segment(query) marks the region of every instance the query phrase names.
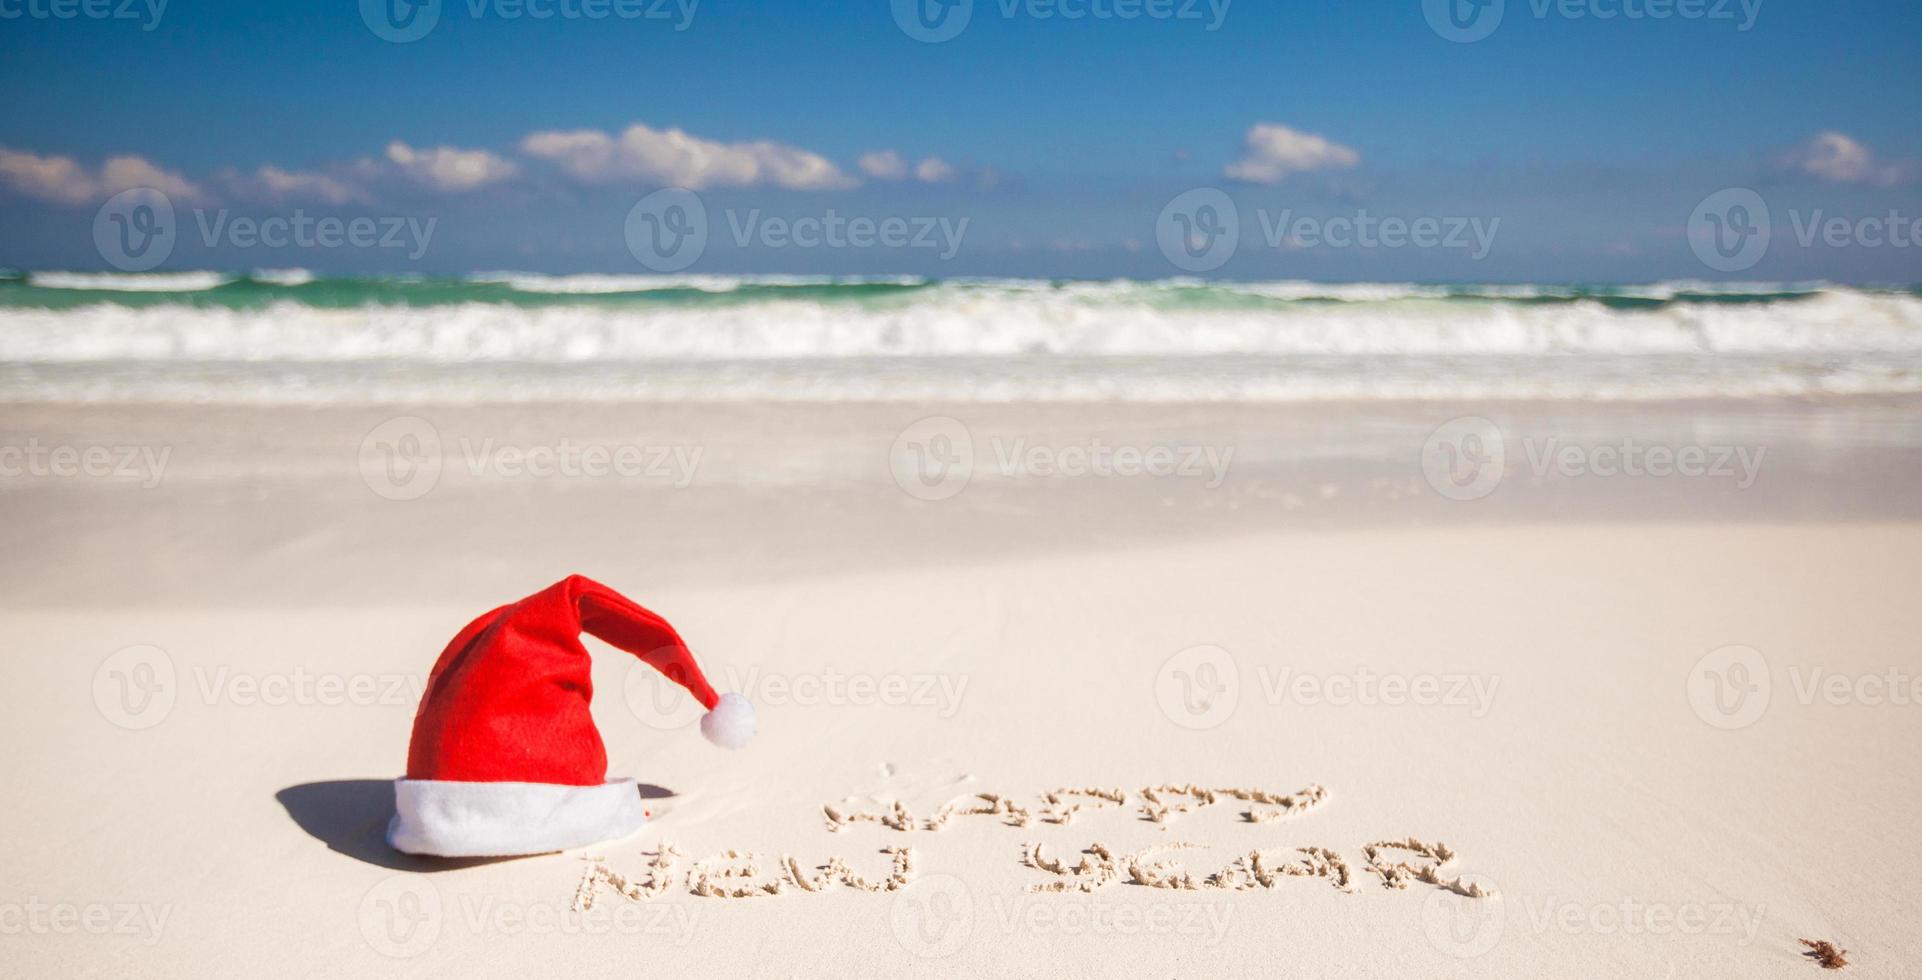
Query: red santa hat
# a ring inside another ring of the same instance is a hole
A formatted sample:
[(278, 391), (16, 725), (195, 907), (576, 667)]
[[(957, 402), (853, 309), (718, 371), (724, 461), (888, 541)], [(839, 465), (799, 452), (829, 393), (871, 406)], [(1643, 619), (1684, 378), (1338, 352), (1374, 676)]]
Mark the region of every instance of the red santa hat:
[(396, 781), (396, 809), (386, 839), (401, 852), (443, 856), (506, 856), (551, 852), (617, 838), (639, 830), (646, 816), (633, 779), (608, 780), (605, 747), (591, 716), (590, 658), (579, 636), (584, 631), (632, 654), (683, 687), (708, 710), (700, 722), (703, 735), (719, 746), (738, 749), (748, 741), (755, 727), (753, 707), (739, 694), (716, 695), (678, 634), (664, 619), (600, 584), (576, 574), (526, 599), (491, 611), (469, 624), (445, 647), (430, 676), (413, 726), (406, 777)]

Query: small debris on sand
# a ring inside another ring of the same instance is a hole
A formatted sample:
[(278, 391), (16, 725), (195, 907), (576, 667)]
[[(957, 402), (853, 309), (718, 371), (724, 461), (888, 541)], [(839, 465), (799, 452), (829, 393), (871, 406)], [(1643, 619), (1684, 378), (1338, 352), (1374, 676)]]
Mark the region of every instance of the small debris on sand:
[(1839, 948), (1829, 941), (1813, 941), (1806, 939), (1799, 939), (1801, 943), (1810, 949), (1804, 955), (1821, 965), (1824, 969), (1837, 970), (1847, 965), (1846, 950)]

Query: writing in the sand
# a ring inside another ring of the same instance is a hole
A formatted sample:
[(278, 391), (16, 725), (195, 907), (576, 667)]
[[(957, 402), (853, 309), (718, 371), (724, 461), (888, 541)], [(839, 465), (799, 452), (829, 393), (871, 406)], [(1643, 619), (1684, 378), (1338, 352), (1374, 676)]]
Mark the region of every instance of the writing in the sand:
[[(1133, 792), (1096, 786), (1065, 787), (1040, 794), (1032, 808), (1000, 794), (978, 793), (958, 798), (922, 817), (895, 800), (874, 810), (832, 805), (822, 807), (828, 830), (838, 833), (868, 822), (898, 833), (939, 833), (972, 817), (992, 817), (1002, 827), (1025, 827), (1035, 823), (1072, 824), (1082, 812), (1134, 810), (1140, 821), (1165, 825), (1181, 815), (1228, 801), (1240, 804), (1242, 822), (1265, 825), (1300, 816), (1326, 803), (1329, 793), (1318, 784), (1285, 795), (1257, 789), (1172, 785), (1150, 786)], [(1340, 852), (1320, 846), (1253, 848), (1213, 871), (1187, 867), (1178, 856), (1200, 845), (1167, 841), (1125, 853), (1096, 840), (1081, 850), (1078, 861), (1048, 856), (1038, 842), (1023, 843), (1020, 862), (1048, 877), (1026, 887), (1030, 892), (1088, 892), (1123, 884), (1169, 889), (1241, 891), (1273, 888), (1290, 878), (1320, 879), (1346, 894), (1357, 892), (1353, 867)], [(794, 855), (784, 855), (768, 872), (759, 853), (729, 849), (687, 863), (681, 851), (665, 841), (649, 853), (639, 876), (620, 873), (599, 858), (590, 858), (573, 903), (578, 911), (590, 910), (603, 890), (637, 902), (658, 897), (681, 883), (695, 896), (745, 898), (821, 892), (844, 886), (866, 892), (890, 892), (903, 888), (915, 878), (917, 855), (912, 846), (881, 847), (890, 864), (884, 872), (864, 877), (837, 855), (807, 869)], [(1477, 899), (1490, 895), (1479, 885), (1444, 873), (1458, 855), (1444, 844), (1410, 837), (1362, 844), (1362, 873), (1377, 877), (1385, 888), (1404, 889), (1418, 882)]]

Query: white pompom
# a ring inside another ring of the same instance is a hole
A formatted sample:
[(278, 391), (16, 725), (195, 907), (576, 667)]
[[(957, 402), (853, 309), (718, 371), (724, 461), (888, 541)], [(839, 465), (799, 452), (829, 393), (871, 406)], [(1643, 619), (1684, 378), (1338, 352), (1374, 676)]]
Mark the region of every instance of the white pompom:
[(701, 717), (700, 728), (705, 738), (715, 745), (729, 749), (743, 748), (750, 740), (756, 731), (756, 718), (753, 706), (743, 695), (730, 692), (721, 695), (715, 707)]

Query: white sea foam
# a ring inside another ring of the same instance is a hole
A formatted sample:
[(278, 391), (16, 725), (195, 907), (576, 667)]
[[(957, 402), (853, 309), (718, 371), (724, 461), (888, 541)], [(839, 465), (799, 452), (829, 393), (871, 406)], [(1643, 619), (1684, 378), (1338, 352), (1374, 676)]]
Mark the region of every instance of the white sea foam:
[(470, 282), (504, 284), (519, 292), (555, 294), (610, 294), (675, 290), (694, 290), (717, 293), (731, 292), (745, 285), (818, 285), (838, 282), (861, 282), (822, 276), (664, 275), (569, 274), (563, 275), (501, 271), (477, 273), (465, 278)]
[(146, 273), (94, 273), (37, 271), (28, 273), (28, 284), (37, 288), (145, 292), (191, 292), (211, 289), (231, 281), (231, 277), (217, 272), (197, 271)]
[[(1356, 398), (1702, 398), (1764, 395), (1922, 391), (1922, 296), (1829, 287), (1800, 300), (1758, 303), (1677, 302), (1657, 307), (1620, 309), (1590, 298), (1557, 303), (1457, 302), (1441, 287), (1405, 285), (1207, 284), (1259, 297), (1252, 303), (1192, 302), (1197, 283), (1007, 283), (950, 282), (866, 303), (810, 298), (729, 302), (397, 305), (326, 309), (283, 300), (261, 310), (162, 302), (101, 302), (65, 308), (0, 307), (0, 400), (487, 400), (601, 398), (1273, 400)], [(1340, 303), (1264, 303), (1259, 299), (1342, 298)], [(1663, 284), (1645, 291), (1693, 292), (1693, 284)]]
[(311, 271), (299, 267), (289, 269), (264, 269), (254, 270), (249, 277), (258, 282), (280, 286), (299, 286), (313, 282), (316, 277)]
[(1618, 310), (1588, 301), (1553, 305), (1357, 304), (1250, 310), (1169, 308), (1147, 304), (1091, 303), (1073, 292), (1017, 293), (957, 290), (924, 301), (871, 305), (784, 301), (646, 308), (572, 305), (526, 307), (496, 303), (332, 309), (281, 301), (264, 310), (94, 304), (75, 309), (0, 308), (0, 360), (44, 362), (143, 359), (166, 362), (212, 360), (499, 362), (673, 361), (941, 357), (1144, 357), (1354, 355), (1482, 356), (1922, 352), (1922, 296), (1833, 290), (1799, 302), (1754, 305), (1678, 304), (1651, 310)]

